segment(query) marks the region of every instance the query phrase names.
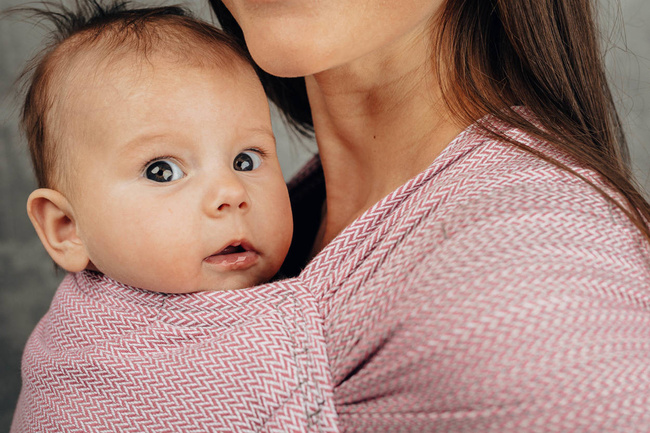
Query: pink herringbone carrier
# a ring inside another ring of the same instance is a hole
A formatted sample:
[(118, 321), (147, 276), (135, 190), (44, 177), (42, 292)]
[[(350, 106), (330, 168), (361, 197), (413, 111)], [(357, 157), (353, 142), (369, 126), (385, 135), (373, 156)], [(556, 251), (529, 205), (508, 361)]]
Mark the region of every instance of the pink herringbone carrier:
[[(472, 432), (650, 432), (650, 251), (646, 241), (624, 214), (583, 181), (534, 156), (485, 136), (475, 124), (459, 135), (428, 169), (383, 199), (344, 230), (294, 278), (243, 291), (162, 296), (125, 287), (90, 272), (66, 277), (49, 311), (30, 338), (23, 360), (23, 388), (12, 431), (175, 432), (247, 431)], [(505, 134), (563, 162), (609, 192), (598, 177), (545, 143), (504, 125), (495, 124)], [(319, 182), (317, 159), (299, 175), (299, 188)]]

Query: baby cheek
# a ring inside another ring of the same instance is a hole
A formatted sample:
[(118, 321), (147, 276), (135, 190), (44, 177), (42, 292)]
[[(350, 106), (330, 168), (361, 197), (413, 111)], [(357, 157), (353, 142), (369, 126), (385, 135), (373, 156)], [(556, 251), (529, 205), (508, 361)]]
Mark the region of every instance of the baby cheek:
[(184, 259), (190, 256), (190, 244), (187, 240), (189, 236), (186, 225), (178, 224), (165, 218), (150, 217), (141, 219), (137, 224), (133, 224), (124, 230), (121, 236), (122, 240), (117, 242), (117, 247), (119, 254), (133, 270), (134, 273), (151, 274), (155, 275), (169, 273), (176, 268), (182, 268)]
[(182, 239), (182, 233), (177, 232), (165, 233), (156, 232), (155, 227), (141, 233), (129, 248), (124, 260), (117, 265), (124, 267), (125, 276), (124, 283), (150, 290), (166, 292), (177, 292), (181, 288), (190, 287), (200, 268), (200, 260), (196, 258), (190, 245)]
[(190, 221), (187, 222), (167, 220), (160, 220), (156, 221), (151, 221), (143, 227), (139, 234), (135, 235), (139, 237), (139, 244), (138, 249), (139, 253), (149, 261), (157, 263), (164, 262), (168, 262), (173, 263), (173, 261), (191, 255), (192, 251), (196, 249), (195, 241), (197, 237), (193, 229)]
[(293, 230), (292, 217), (288, 196), (279, 193), (273, 201), (268, 203), (266, 208), (269, 209), (265, 218), (266, 223), (264, 227), (268, 235), (272, 237), (276, 254), (285, 254), (289, 247)]
[(171, 206), (163, 200), (145, 196), (138, 197), (133, 190), (130, 195), (109, 195), (103, 204), (94, 206), (91, 212), (83, 213), (89, 216), (83, 219), (84, 239), (90, 260), (98, 270), (122, 283), (155, 291), (160, 284), (176, 278), (180, 279), (191, 278), (193, 270), (188, 265), (192, 257), (192, 246), (197, 247), (195, 229), (195, 222), (185, 210), (190, 206)]

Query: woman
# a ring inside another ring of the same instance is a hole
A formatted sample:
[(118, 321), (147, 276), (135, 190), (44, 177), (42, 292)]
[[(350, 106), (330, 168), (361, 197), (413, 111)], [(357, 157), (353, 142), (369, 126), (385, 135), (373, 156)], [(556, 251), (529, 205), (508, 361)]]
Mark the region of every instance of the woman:
[(210, 0), (223, 28), (241, 39), (260, 68), (267, 93), (299, 130), (315, 133), (320, 155), (292, 182), (296, 232), (285, 273), (309, 288), (322, 317), (339, 428), (357, 431), (647, 431), (650, 427), (650, 350), (647, 331), (650, 320), (650, 207), (634, 186), (628, 170), (626, 146), (605, 77), (590, 0), (446, 0), (384, 1)]

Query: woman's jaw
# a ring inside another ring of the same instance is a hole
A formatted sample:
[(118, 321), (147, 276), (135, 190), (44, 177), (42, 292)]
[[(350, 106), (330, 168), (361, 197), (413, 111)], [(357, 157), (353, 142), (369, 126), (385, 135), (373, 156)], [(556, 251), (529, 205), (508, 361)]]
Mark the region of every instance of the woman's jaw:
[(367, 0), (360, 2), (345, 0), (331, 0), (326, 2), (310, 0), (223, 0), (225, 4), (242, 28), (251, 55), (261, 68), (273, 75), (284, 77), (307, 76), (344, 66), (374, 53), (425, 28), (429, 31), (435, 15), (444, 0), (416, 0), (405, 2), (398, 0)]

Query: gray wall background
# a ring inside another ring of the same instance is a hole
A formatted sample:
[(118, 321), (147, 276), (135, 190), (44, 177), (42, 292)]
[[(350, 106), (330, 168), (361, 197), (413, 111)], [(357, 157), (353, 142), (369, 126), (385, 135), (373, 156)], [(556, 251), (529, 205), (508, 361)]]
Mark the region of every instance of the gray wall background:
[[(47, 309), (52, 296), (63, 275), (55, 275), (52, 264), (37, 238), (25, 212), (26, 198), (35, 186), (24, 141), (18, 132), (17, 121), (18, 115), (16, 90), (13, 84), (26, 60), (36, 53), (43, 36), (41, 29), (13, 18), (1, 18), (0, 23), (0, 432), (8, 431), (20, 386), (20, 360), (24, 344), (34, 326)], [(646, 190), (650, 190), (650, 3), (645, 0), (599, 0), (604, 39), (608, 40), (607, 61), (612, 84), (629, 139), (635, 171), (638, 179)], [(287, 178), (309, 157), (313, 145), (286, 131), (276, 115), (274, 121), (281, 161)], [(182, 3), (189, 7), (199, 16), (210, 19), (207, 3), (199, 0), (165, 2)], [(0, 10), (29, 3), (19, 0), (0, 0)], [(162, 4), (163, 1), (132, 1), (137, 4)]]

